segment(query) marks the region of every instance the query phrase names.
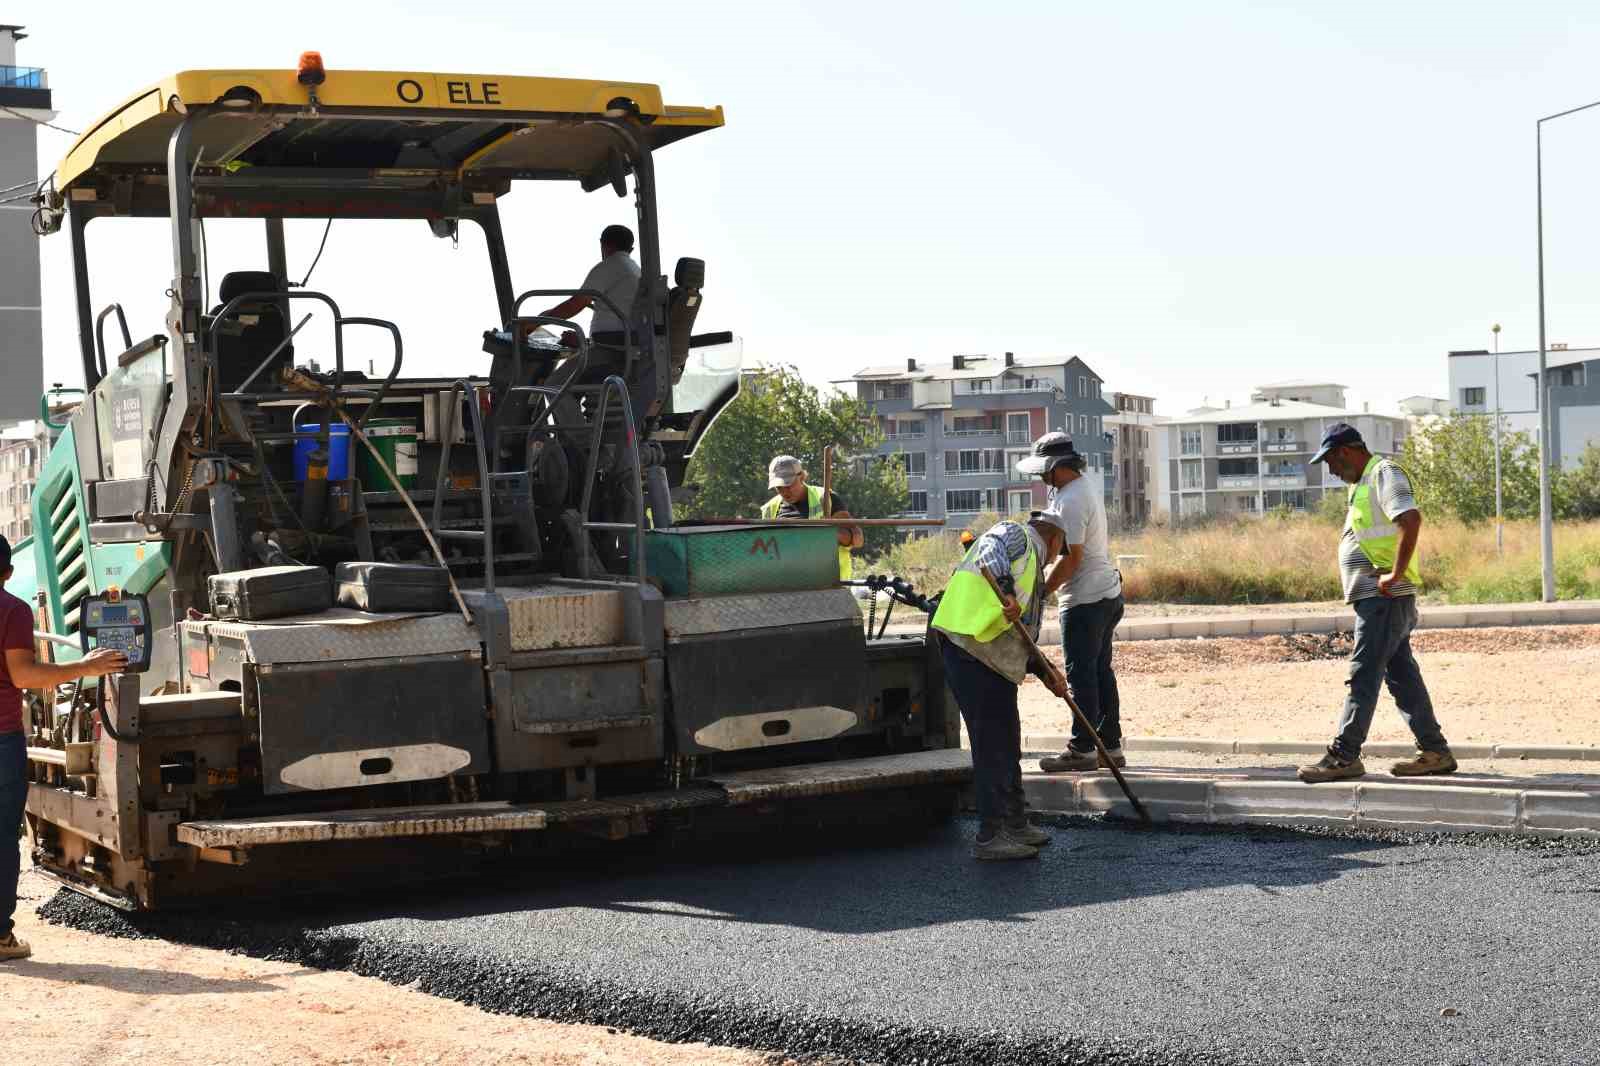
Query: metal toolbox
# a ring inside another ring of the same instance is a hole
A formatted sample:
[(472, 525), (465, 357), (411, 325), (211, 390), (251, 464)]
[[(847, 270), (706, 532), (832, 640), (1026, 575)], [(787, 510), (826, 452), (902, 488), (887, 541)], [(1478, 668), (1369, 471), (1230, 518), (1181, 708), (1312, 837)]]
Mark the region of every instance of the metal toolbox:
[(321, 612), (332, 606), (332, 592), (328, 570), (315, 566), (277, 566), (215, 574), (207, 579), (212, 614), (220, 619), (250, 621)]
[(776, 523), (770, 526), (729, 526), (675, 527), (649, 531), (646, 536), (647, 571), (668, 598), (815, 590), (836, 587), (839, 577), (837, 530), (831, 527), (786, 526)]
[(359, 561), (345, 561), (337, 564), (334, 577), (337, 603), (341, 606), (374, 613), (420, 611), (434, 612), (450, 610), (451, 601), (447, 571), (437, 566)]

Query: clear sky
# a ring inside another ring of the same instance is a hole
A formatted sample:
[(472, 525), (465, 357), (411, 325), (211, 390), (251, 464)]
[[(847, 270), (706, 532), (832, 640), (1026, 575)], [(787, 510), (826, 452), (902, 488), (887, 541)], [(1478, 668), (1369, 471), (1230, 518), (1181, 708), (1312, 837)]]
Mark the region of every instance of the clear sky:
[[(1589, 3), (1172, 2), (691, 4), (397, 3), (255, 6), (88, 3), (33, 5), (0, 18), (29, 24), (18, 62), (48, 67), (61, 124), (78, 130), (157, 75), (181, 68), (291, 66), (302, 49), (321, 49), (328, 66), (615, 78), (659, 82), (668, 102), (726, 106), (728, 126), (666, 150), (659, 159), (665, 255), (707, 259), (706, 303), (697, 328), (736, 330), (750, 358), (793, 363), (818, 382), (847, 375), (862, 365), (974, 352), (1081, 355), (1116, 388), (1155, 394), (1167, 413), (1291, 376), (1337, 379), (1379, 407), (1411, 393), (1444, 395), (1446, 350), (1490, 346), (1489, 324), (1503, 323), (1502, 350), (1536, 347), (1533, 119), (1600, 98), (1600, 5)], [(397, 318), (407, 334), (408, 368), (438, 372), (482, 369), (478, 336), (495, 318), (481, 246), (432, 241), (420, 224), (336, 223), (315, 279), (348, 313)], [(1546, 228), (1551, 342), (1600, 343), (1600, 109), (1546, 126)], [(518, 288), (576, 285), (595, 256), (598, 228), (631, 212), (608, 191), (522, 187), (504, 201)], [(95, 303), (124, 302), (136, 337), (160, 331), (171, 261), (160, 225), (110, 222), (92, 239)], [(66, 235), (44, 243), (47, 377), (77, 378)], [(212, 281), (257, 255), (235, 226), (211, 228)], [(309, 265), (321, 226), (291, 232), (291, 274)], [(71, 138), (40, 132), (42, 170), (51, 167)], [(314, 353), (315, 320), (298, 350)]]

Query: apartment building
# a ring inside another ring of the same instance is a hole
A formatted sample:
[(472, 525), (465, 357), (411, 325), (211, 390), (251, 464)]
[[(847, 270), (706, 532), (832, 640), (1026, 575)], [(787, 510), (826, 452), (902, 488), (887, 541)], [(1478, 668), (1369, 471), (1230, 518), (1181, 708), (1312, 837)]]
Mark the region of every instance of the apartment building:
[(31, 511), (32, 491), (50, 447), (52, 437), (42, 423), (27, 422), (10, 427), (0, 434), (0, 533), (14, 544), (32, 533)]
[[(1591, 349), (1582, 353), (1560, 353), (1547, 358), (1546, 370), (1550, 407), (1551, 468), (1575, 468), (1590, 443), (1600, 443), (1600, 353)], [(1536, 384), (1537, 368), (1529, 376)]]
[(16, 66), (16, 44), (27, 36), (21, 26), (0, 24), (0, 190), (11, 190), (0, 197), (14, 202), (0, 203), (0, 424), (35, 416), (43, 387), (42, 333), (39, 241), (31, 230), (33, 204), (13, 197), (30, 192), (41, 171), (38, 164), (36, 123), (55, 118), (45, 70), (39, 68)]
[(1154, 414), (1155, 398), (1113, 391), (1108, 399), (1115, 412), (1105, 417), (1113, 448), (1112, 461), (1117, 487), (1115, 506), (1108, 508), (1108, 516), (1125, 528), (1142, 525), (1166, 510), (1168, 501), (1166, 436), (1162, 428), (1164, 420)]
[(1169, 510), (1175, 520), (1217, 514), (1263, 514), (1281, 506), (1300, 511), (1314, 506), (1326, 491), (1343, 491), (1343, 485), (1321, 465), (1307, 465), (1330, 425), (1344, 421), (1356, 427), (1374, 454), (1397, 455), (1407, 434), (1404, 417), (1348, 411), (1344, 385), (1298, 381), (1260, 387), (1253, 391), (1248, 405), (1206, 409), (1171, 418), (1165, 426), (1170, 452), (1169, 468), (1172, 480)]
[[(1526, 432), (1530, 438), (1536, 438), (1538, 431), (1538, 400), (1537, 377), (1539, 354), (1538, 350), (1492, 353), (1488, 350), (1450, 351), (1447, 357), (1449, 388), (1448, 399), (1456, 413), (1493, 415), (1498, 407), (1507, 429)], [(1600, 359), (1600, 348), (1568, 349), (1565, 344), (1556, 344), (1547, 351), (1546, 362), (1552, 388), (1565, 387), (1555, 368), (1569, 368)]]
[(908, 359), (905, 365), (867, 367), (844, 382), (872, 411), (885, 438), (877, 456), (901, 462), (907, 471), (910, 496), (909, 514), (960, 519), (985, 511), (1020, 513), (1042, 506), (1046, 495), (1040, 480), (1019, 474), (1014, 465), (1028, 454), (1031, 441), (1051, 430), (1070, 433), (1075, 447), (1089, 458), (1086, 474), (1102, 486), (1110, 507), (1117, 488), (1105, 418), (1114, 411), (1103, 395), (1103, 380), (1078, 357), (1027, 357), (1008, 352), (1002, 356), (958, 355), (942, 365)]

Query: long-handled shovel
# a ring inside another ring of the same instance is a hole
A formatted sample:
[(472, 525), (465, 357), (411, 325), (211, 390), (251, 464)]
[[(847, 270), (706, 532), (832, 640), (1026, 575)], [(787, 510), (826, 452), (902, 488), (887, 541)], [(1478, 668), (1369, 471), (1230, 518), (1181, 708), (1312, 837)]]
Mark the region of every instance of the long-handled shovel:
[[(1151, 823), (1151, 818), (1142, 804), (1132, 791), (1119, 769), (1111, 758), (1098, 733), (1070, 695), (1066, 694), (1062, 697), (1071, 709), (1077, 721), (1089, 735), (1093, 742), (1101, 762), (1110, 769), (1118, 784), (1141, 821), (1147, 825)], [(1043, 653), (1019, 617), (1011, 626), (1020, 636), (1028, 647), (1032, 655), (1038, 658), (1049, 672), (1056, 687), (1063, 692), (1067, 693), (1067, 684), (1060, 670)], [(980, 568), (983, 575), (998, 599), (1004, 601), (1004, 595), (992, 574), (985, 568)]]

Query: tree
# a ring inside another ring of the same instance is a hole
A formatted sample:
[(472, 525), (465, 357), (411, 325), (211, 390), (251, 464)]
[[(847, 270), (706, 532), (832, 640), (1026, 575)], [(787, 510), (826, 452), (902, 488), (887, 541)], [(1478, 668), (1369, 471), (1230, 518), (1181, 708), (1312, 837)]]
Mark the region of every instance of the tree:
[[(746, 375), (739, 397), (724, 410), (695, 452), (685, 479), (698, 490), (683, 511), (686, 517), (754, 517), (773, 493), (767, 486), (767, 464), (774, 455), (795, 455), (805, 466), (810, 484), (822, 487), (824, 447), (834, 444), (833, 487), (856, 517), (887, 517), (907, 509), (906, 477), (899, 464), (870, 461), (869, 457), (881, 439), (872, 410), (856, 398), (840, 394), (825, 395), (803, 380), (794, 367), (781, 366)], [(893, 528), (870, 528), (863, 531), (868, 549), (881, 549), (897, 539)]]
[(1557, 507), (1557, 514), (1563, 517), (1587, 519), (1600, 518), (1600, 444), (1589, 443), (1582, 454), (1576, 467), (1562, 472), (1559, 481), (1561, 506)]
[[(1482, 416), (1455, 414), (1426, 425), (1406, 439), (1400, 462), (1410, 473), (1418, 503), (1425, 514), (1449, 514), (1469, 523), (1492, 520), (1495, 514), (1494, 427), (1491, 420)], [(1507, 518), (1537, 517), (1539, 510), (1538, 463), (1537, 451), (1526, 433), (1502, 430), (1500, 452), (1503, 511)]]

